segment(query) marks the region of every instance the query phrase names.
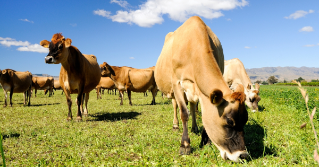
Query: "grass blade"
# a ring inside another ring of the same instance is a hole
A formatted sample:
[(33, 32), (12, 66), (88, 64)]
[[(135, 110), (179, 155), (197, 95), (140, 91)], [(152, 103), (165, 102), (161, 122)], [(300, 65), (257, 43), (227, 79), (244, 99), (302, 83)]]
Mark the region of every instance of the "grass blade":
[(0, 133), (0, 149), (3, 162), (3, 166), (6, 167), (5, 158), (3, 148), (2, 141), (3, 137), (1, 131)]

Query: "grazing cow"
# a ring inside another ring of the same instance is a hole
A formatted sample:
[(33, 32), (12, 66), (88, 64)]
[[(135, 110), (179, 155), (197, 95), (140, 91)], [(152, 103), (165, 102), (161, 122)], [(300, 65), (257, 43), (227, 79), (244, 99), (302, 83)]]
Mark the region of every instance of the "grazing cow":
[(31, 91), (32, 81), (32, 75), (29, 71), (23, 72), (19, 72), (14, 70), (8, 69), (6, 69), (1, 71), (0, 82), (2, 86), (4, 91), (5, 99), (4, 107), (8, 106), (7, 105), (7, 92), (10, 91), (10, 105), (12, 108), (12, 99), (13, 93), (24, 93), (24, 104), (25, 106), (27, 99), (28, 101), (28, 106), (30, 106)]
[(36, 98), (37, 90), (45, 90), (45, 94), (46, 94), (46, 90), (49, 90), (49, 98), (52, 94), (54, 85), (54, 78), (52, 77), (41, 77), (33, 76), (32, 79), (32, 84), (31, 95), (33, 91), (34, 88), (35, 90), (35, 96)]
[[(60, 84), (66, 96), (69, 111), (67, 120), (72, 120), (72, 116), (71, 107), (72, 103), (70, 94), (77, 94), (77, 103), (78, 109), (76, 121), (82, 120), (82, 114), (87, 115), (88, 113), (87, 108), (87, 104), (89, 97), (89, 92), (94, 89), (99, 82), (101, 77), (100, 70), (96, 57), (93, 55), (87, 55), (83, 54), (75, 47), (71, 45), (72, 40), (68, 38), (66, 39), (59, 33), (53, 35), (51, 42), (44, 40), (40, 42), (40, 45), (46, 48), (49, 48), (49, 54), (45, 58), (45, 62), (49, 64), (57, 64), (61, 63), (61, 68), (59, 78)], [(84, 94), (85, 94), (85, 107), (84, 112), (81, 106)]]
[(155, 105), (155, 98), (157, 90), (157, 88), (154, 77), (154, 71), (151, 69), (138, 69), (122, 66), (124, 67), (111, 66), (104, 62), (104, 63), (100, 65), (101, 69), (101, 73), (103, 77), (109, 77), (114, 81), (115, 85), (119, 91), (121, 97), (121, 101), (120, 105), (123, 105), (123, 91), (127, 91), (128, 96), (129, 100), (129, 104), (132, 105), (131, 98), (131, 91), (136, 92), (144, 92), (148, 90), (151, 90), (153, 97), (153, 99), (151, 105)]
[[(55, 90), (51, 93), (54, 95), (54, 91), (59, 90), (62, 90), (62, 95), (63, 93), (63, 92), (62, 88), (60, 84), (60, 81), (58, 80), (54, 80), (54, 84), (53, 89)], [(48, 90), (49, 89), (45, 89), (45, 96), (47, 94)]]
[(254, 112), (257, 110), (258, 112), (258, 103), (261, 99), (259, 95), (259, 87), (260, 87), (257, 82), (255, 85), (255, 90), (252, 86), (252, 84), (243, 64), (238, 58), (236, 58), (229, 60), (225, 61), (224, 73), (223, 76), (226, 82), (231, 89), (235, 90), (238, 84), (240, 84), (244, 85), (245, 89), (246, 100), (245, 101), (246, 105)]
[[(180, 150), (180, 154), (189, 154), (191, 150), (187, 123), (189, 116), (186, 101), (190, 102), (190, 110), (193, 118), (192, 129), (197, 130), (195, 114), (195, 104), (200, 101), (202, 112), (202, 120), (204, 128), (202, 135), (202, 143), (208, 140), (203, 138), (207, 135), (219, 150), (223, 159), (229, 159), (233, 161), (238, 162), (240, 158), (247, 158), (248, 154), (245, 148), (244, 135), (244, 126), (248, 119), (248, 114), (244, 104), (245, 96), (243, 86), (239, 86), (235, 92), (232, 92), (224, 80), (222, 74), (224, 61), (224, 57), (222, 47), (217, 37), (199, 17), (195, 16), (190, 18), (181, 26), (176, 31), (168, 33), (166, 36), (163, 48), (155, 67), (155, 77), (157, 86), (168, 98), (172, 98), (174, 103), (178, 105), (182, 122), (183, 128)], [(178, 127), (178, 121), (175, 116), (173, 124)]]
[(96, 87), (97, 91), (97, 99), (102, 99), (101, 94), (101, 90), (102, 88), (105, 89), (111, 90), (116, 89), (115, 85), (113, 81), (110, 77), (101, 77), (101, 79), (99, 83)]

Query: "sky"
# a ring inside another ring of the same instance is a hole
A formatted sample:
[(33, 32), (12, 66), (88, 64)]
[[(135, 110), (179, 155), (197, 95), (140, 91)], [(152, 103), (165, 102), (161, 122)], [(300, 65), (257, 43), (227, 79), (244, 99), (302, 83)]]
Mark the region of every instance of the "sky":
[(191, 16), (200, 16), (218, 37), (222, 45), (225, 59), (239, 58), (244, 64), (245, 68), (278, 67), (292, 66), (297, 67), (319, 67), (319, 0), (269, 0), (265, 1), (237, 0), (126, 0), (93, 0), (89, 1), (61, 0), (40, 1), (36, 0), (1, 0), (0, 5), (0, 69), (10, 68), (19, 71), (29, 71), (34, 74), (47, 74), (55, 76), (59, 75), (61, 64), (45, 64), (44, 58), (49, 51), (38, 44), (45, 39), (50, 41), (54, 33), (61, 33), (66, 38), (72, 39), (72, 45), (76, 46), (82, 53), (95, 55), (99, 64), (106, 62), (111, 65), (118, 66), (128, 66), (136, 68), (145, 68), (154, 66), (161, 52), (166, 34), (174, 31), (186, 21)]

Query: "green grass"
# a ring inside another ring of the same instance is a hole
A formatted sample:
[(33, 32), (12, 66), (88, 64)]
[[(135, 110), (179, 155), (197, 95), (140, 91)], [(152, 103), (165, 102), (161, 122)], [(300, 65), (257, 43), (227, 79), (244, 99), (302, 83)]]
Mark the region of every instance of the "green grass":
[[(280, 89), (284, 91), (290, 87), (261, 86), (261, 94), (262, 100), (258, 103), (262, 112), (253, 113), (249, 110), (249, 120), (245, 127), (245, 140), (251, 159), (242, 163), (236, 163), (222, 160), (217, 149), (214, 145), (208, 145), (199, 149), (199, 144), (201, 139), (200, 135), (190, 133), (192, 152), (189, 156), (182, 156), (178, 154), (182, 131), (172, 131), (173, 115), (173, 108), (170, 100), (161, 98), (158, 94), (156, 99), (157, 105), (151, 107), (151, 96), (143, 97), (143, 93), (132, 93), (132, 100), (133, 106), (129, 106), (126, 93), (123, 106), (119, 105), (118, 95), (102, 95), (102, 100), (97, 100), (95, 91), (91, 92), (88, 106), (89, 116), (83, 118), (82, 122), (71, 121), (67, 123), (67, 107), (65, 95), (61, 95), (61, 91), (57, 91), (53, 97), (44, 96), (43, 91), (39, 91), (36, 98), (31, 98), (31, 107), (23, 106), (23, 94), (13, 94), (13, 107), (0, 108), (0, 126), (3, 137), (3, 143), (6, 162), (7, 166), (216, 166), (289, 166), (293, 165), (304, 166), (313, 166), (317, 165), (313, 159), (313, 151), (315, 147), (314, 137), (310, 126), (308, 124), (305, 129), (300, 129), (301, 123), (310, 122), (305, 110), (292, 104), (298, 102), (294, 101), (290, 104), (278, 102), (277, 96), (269, 96), (269, 94), (280, 94)], [(74, 121), (76, 117), (76, 108), (75, 101), (76, 95), (72, 95), (73, 103), (72, 108)], [(0, 105), (4, 104), (4, 93), (0, 89)], [(318, 98), (319, 92), (310, 95), (310, 99)], [(199, 128), (202, 129), (202, 121), (198, 119)], [(318, 130), (317, 115), (315, 119), (315, 126)], [(301, 96), (297, 88), (293, 92)], [(189, 133), (191, 126), (191, 117), (189, 123)]]

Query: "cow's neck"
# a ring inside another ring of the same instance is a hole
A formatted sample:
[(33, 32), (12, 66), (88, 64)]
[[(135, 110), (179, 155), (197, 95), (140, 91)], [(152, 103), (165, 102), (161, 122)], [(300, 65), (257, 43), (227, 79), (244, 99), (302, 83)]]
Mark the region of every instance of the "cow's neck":
[(73, 75), (75, 75), (77, 76), (82, 74), (82, 70), (81, 63), (84, 58), (84, 57), (81, 52), (74, 48), (75, 47), (70, 46), (67, 50), (67, 58), (66, 57), (65, 61), (61, 62), (62, 67), (64, 68), (67, 73), (70, 78), (71, 74)]
[(121, 71), (121, 69), (120, 71), (121, 67), (113, 66), (110, 67), (113, 69), (113, 70), (115, 74), (116, 75), (110, 74), (110, 77), (115, 83), (120, 75)]

